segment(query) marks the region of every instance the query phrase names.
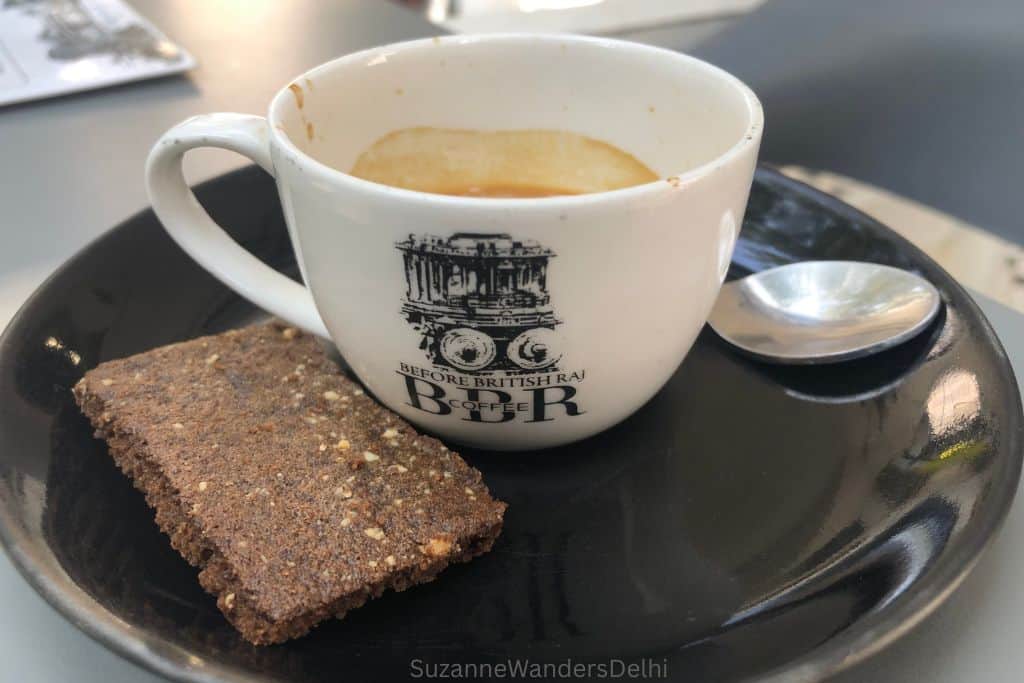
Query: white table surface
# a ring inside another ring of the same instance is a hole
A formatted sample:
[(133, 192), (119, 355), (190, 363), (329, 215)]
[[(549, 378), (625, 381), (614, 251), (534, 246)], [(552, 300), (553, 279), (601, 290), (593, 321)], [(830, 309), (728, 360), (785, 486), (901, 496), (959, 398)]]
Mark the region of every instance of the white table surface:
[[(317, 0), (221, 2), (206, 0), (134, 0), (133, 5), (196, 55), (201, 65), (186, 79), (167, 79), (0, 110), (0, 206), (3, 212), (4, 247), (0, 249), (0, 326), (52, 269), (101, 232), (147, 205), (140, 172), (148, 147), (167, 127), (192, 114), (220, 110), (262, 113), (275, 88), (310, 66), (361, 47), (429, 34), (432, 29), (418, 18), (379, 0)], [(958, 682), (975, 681), (1009, 683), (1021, 680), (1024, 658), (1018, 635), (1024, 627), (1024, 592), (1018, 590), (1017, 576), (1024, 576), (1024, 506), (1015, 504), (1004, 528), (965, 583), (937, 612), (901, 641), (835, 680), (845, 683)], [(63, 620), (23, 581), (6, 557), (0, 557), (0, 683), (144, 683), (162, 680), (113, 655)], [(1018, 374), (1024, 371), (1024, 317), (994, 302), (979, 300), (1006, 346)], [(189, 159), (190, 178), (200, 180), (241, 165), (242, 159), (223, 153), (199, 152)]]

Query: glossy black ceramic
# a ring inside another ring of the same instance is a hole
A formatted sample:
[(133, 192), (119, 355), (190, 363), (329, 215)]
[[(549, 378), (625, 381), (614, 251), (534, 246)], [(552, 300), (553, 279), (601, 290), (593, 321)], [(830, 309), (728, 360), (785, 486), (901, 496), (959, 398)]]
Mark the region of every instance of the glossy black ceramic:
[[(769, 675), (801, 680), (819, 678), (886, 644), (940, 602), (965, 574), (1008, 510), (1021, 468), (1021, 406), (1011, 368), (992, 330), (962, 289), (923, 254), (879, 224), (833, 199), (764, 169), (757, 176), (734, 267), (737, 272), (803, 259), (862, 259), (908, 268), (928, 277), (942, 292), (945, 313), (917, 339), (881, 355), (830, 367), (774, 367), (743, 358), (706, 330), (673, 378), (655, 399), (619, 427), (571, 447), (518, 455), (468, 452), (495, 494), (509, 503), (505, 531), (489, 555), (449, 570), (432, 584), (389, 595), (290, 644), (256, 649), (241, 641), (197, 583), (195, 572), (167, 545), (143, 500), (114, 466), (74, 406), (68, 388), (97, 362), (245, 323), (259, 314), (195, 265), (168, 239), (150, 212), (140, 214), (95, 242), (52, 277), (19, 313), (0, 342), (0, 532), (12, 556), (30, 582), (65, 615), (101, 642), (144, 665), (183, 681), (390, 681), (437, 663), (493, 663), (515, 658), (552, 663), (652, 659), (671, 680), (722, 681)], [(234, 236), (274, 267), (295, 270), (272, 180), (248, 168), (203, 185), (198, 195)]]

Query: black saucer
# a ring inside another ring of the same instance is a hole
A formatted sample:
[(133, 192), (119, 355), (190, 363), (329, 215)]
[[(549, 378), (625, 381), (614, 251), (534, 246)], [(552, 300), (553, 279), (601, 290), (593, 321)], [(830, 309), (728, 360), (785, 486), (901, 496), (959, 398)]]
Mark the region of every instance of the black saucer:
[[(113, 465), (73, 404), (68, 389), (86, 369), (103, 360), (244, 323), (260, 315), (183, 255), (146, 211), (91, 244), (41, 287), (0, 339), (0, 536), (28, 581), (76, 625), (121, 654), (175, 679), (191, 681), (390, 681), (440, 664), (600, 662), (616, 659), (666, 668), (668, 680), (721, 681), (766, 675), (815, 680), (889, 643), (938, 604), (963, 577), (1007, 511), (1020, 474), (1022, 414), (1013, 372), (992, 330), (963, 289), (923, 254), (887, 229), (838, 201), (765, 169), (758, 173), (733, 270), (753, 270), (794, 260), (832, 258), (876, 261), (920, 272), (940, 289), (945, 313), (918, 338), (884, 354), (827, 368), (772, 367), (736, 355), (707, 329), (665, 390), (624, 424), (578, 445), (532, 454), (467, 453), (498, 497), (510, 502), (505, 531), (490, 555), (447, 571), (435, 583), (385, 597), (288, 645), (254, 649), (239, 639), (197, 584), (194, 571), (170, 548), (141, 497)], [(262, 171), (249, 168), (204, 184), (198, 196), (236, 237), (273, 267), (295, 269), (273, 183)]]

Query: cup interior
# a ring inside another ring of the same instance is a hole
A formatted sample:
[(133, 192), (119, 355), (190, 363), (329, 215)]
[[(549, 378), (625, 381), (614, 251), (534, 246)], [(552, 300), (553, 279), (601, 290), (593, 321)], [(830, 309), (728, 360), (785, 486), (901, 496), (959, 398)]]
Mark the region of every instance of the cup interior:
[(400, 129), (422, 126), (482, 130), (544, 129), (569, 131), (601, 140), (631, 153), (662, 177), (679, 176), (712, 162), (757, 133), (761, 123), (761, 109), (754, 94), (734, 76), (699, 60), (666, 50), (616, 40), (551, 35), (492, 35), (435, 38), (377, 48), (337, 59), (304, 74), (279, 93), (270, 107), (271, 124), (299, 151), (336, 171), (349, 172), (360, 153), (384, 135)]

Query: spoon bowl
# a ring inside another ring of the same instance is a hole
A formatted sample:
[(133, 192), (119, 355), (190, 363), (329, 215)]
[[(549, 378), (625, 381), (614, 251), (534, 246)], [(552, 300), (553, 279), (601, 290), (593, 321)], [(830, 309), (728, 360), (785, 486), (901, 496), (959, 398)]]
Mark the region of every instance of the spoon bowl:
[(708, 321), (718, 335), (739, 349), (762, 360), (788, 364), (832, 363), (862, 357), (902, 343), (922, 331), (938, 313), (942, 301), (935, 286), (914, 273), (878, 264), (850, 261), (808, 261), (773, 268), (724, 284)]

